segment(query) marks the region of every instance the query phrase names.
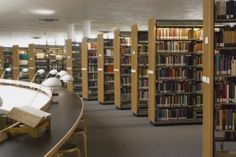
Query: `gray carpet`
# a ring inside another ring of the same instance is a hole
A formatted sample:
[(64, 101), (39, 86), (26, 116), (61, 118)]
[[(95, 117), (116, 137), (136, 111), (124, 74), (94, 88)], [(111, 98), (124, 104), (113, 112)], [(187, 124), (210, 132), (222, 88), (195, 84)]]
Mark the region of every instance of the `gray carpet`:
[(100, 105), (96, 102), (85, 102), (85, 107), (88, 119), (88, 157), (201, 157), (201, 125), (185, 126), (176, 126), (154, 127), (150, 124), (148, 119), (145, 117), (137, 117), (133, 116), (129, 110), (122, 111), (115, 109), (114, 105), (104, 106)]

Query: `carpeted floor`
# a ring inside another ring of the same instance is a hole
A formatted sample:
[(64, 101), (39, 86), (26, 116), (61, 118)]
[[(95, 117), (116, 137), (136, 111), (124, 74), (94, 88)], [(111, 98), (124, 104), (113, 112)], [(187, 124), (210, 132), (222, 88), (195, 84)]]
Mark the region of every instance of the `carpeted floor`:
[(112, 105), (100, 105), (96, 102), (85, 102), (85, 107), (88, 119), (88, 157), (201, 157), (201, 125), (183, 126), (174, 126), (154, 127), (150, 124), (148, 119), (145, 117), (137, 117), (133, 116), (129, 110), (118, 110)]

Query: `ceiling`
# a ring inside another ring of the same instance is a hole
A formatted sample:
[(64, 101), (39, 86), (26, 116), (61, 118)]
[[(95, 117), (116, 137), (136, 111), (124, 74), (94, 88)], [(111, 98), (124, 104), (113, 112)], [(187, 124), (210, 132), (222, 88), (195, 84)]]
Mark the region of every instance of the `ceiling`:
[[(143, 26), (147, 25), (148, 18), (153, 16), (159, 19), (202, 19), (202, 0), (127, 0), (0, 0), (1, 3), (0, 8), (0, 45), (7, 45), (16, 44), (25, 45), (29, 43), (46, 43), (46, 39), (49, 44), (55, 43), (59, 44), (63, 42), (67, 34), (68, 24), (75, 24), (76, 39), (80, 40), (82, 36), (82, 32), (83, 22), (86, 20), (91, 20), (91, 25), (92, 33), (94, 36), (100, 31), (111, 31), (117, 28), (124, 30), (130, 29), (131, 24), (136, 22)], [(55, 11), (55, 14), (49, 15), (38, 15), (31, 12), (37, 9), (47, 9)], [(45, 18), (55, 18), (61, 21), (57, 23), (51, 23), (39, 22), (38, 19), (43, 19)], [(31, 37), (39, 37), (42, 39), (34, 39)]]

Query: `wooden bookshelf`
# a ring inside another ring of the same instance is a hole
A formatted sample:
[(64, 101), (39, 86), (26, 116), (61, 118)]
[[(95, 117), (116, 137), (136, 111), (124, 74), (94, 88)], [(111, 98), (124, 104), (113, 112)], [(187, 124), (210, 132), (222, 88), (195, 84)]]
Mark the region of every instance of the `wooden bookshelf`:
[[(13, 68), (13, 56), (12, 47), (4, 47), (3, 50), (3, 71), (7, 68), (9, 68), (7, 67)], [(6, 72), (4, 76), (5, 79), (13, 79), (13, 73), (12, 71), (10, 72)]]
[(147, 116), (148, 114), (148, 77), (147, 73), (148, 67), (148, 31), (140, 31), (138, 30), (138, 26), (137, 24), (133, 24), (131, 28), (131, 38), (132, 46), (131, 50), (132, 54), (131, 59), (132, 63), (131, 70), (131, 78), (132, 82), (131, 91), (132, 98), (131, 99), (131, 110), (134, 115), (139, 116)]
[(114, 78), (115, 84), (114, 88), (115, 92), (115, 106), (119, 109), (130, 109), (131, 107), (131, 32), (121, 32), (120, 30), (116, 30), (114, 33)]
[(171, 125), (194, 124), (202, 124), (202, 84), (201, 80), (202, 70), (202, 22), (193, 20), (189, 21), (185, 21), (175, 20), (171, 21), (167, 20), (156, 21), (154, 17), (149, 20), (148, 47), (148, 59), (149, 103), (149, 119), (152, 124), (157, 125)]
[[(35, 56), (35, 60), (31, 62), (35, 62), (35, 72), (39, 69), (43, 69), (45, 70), (45, 74), (42, 76), (36, 76), (35, 82), (37, 83), (41, 83), (45, 78), (49, 71), (53, 69), (56, 69), (57, 71), (66, 70), (66, 55), (64, 51), (64, 47), (63, 46), (49, 45), (35, 45), (31, 44), (29, 49), (29, 58)], [(31, 68), (31, 63), (30, 62), (29, 65)], [(33, 55), (31, 54), (30, 53), (33, 53)]]
[(73, 42), (71, 39), (67, 39), (69, 40), (66, 40), (66, 45), (67, 63), (67, 72), (71, 75), (72, 75), (74, 79), (73, 83), (69, 83), (67, 86), (67, 89), (70, 91), (72, 91), (81, 96), (82, 96), (82, 83), (81, 79), (82, 74), (81, 69), (81, 43), (77, 42)]
[[(22, 48), (17, 45), (13, 45), (12, 49), (13, 65), (12, 63), (13, 68), (12, 66), (13, 74), (13, 80), (16, 80), (20, 74), (21, 70), (24, 68), (28, 68), (28, 48)], [(19, 79), (25, 81), (29, 81), (29, 79), (28, 74), (23, 74), (25, 75), (21, 74), (23, 75), (19, 77)]]
[(0, 47), (0, 77), (1, 77), (4, 71), (4, 58), (3, 51), (3, 47)]
[(103, 34), (99, 34), (98, 37), (98, 100), (100, 104), (114, 104), (114, 69), (113, 71), (114, 63), (114, 54), (113, 39), (104, 39)]
[(35, 52), (34, 54), (35, 49), (35, 45), (33, 44), (29, 44), (28, 48), (29, 62), (28, 64), (29, 68), (29, 72), (28, 73), (30, 82), (32, 80), (35, 74)]
[(92, 39), (85, 37), (84, 37), (82, 41), (82, 52), (81, 56), (82, 60), (82, 88), (82, 95), (83, 99), (88, 100), (97, 100), (98, 96), (98, 90), (97, 92), (98, 87), (97, 82), (97, 39)]
[(13, 45), (12, 50), (12, 54), (13, 60), (14, 60), (12, 65), (13, 67), (12, 68), (13, 76), (13, 80), (16, 80), (19, 75), (20, 71), (19, 70), (19, 46), (17, 45)]
[[(67, 39), (66, 42), (66, 65), (67, 73), (72, 76), (73, 76), (73, 69), (72, 65), (73, 67), (72, 63), (73, 65), (72, 56), (72, 43), (71, 39)], [(67, 89), (72, 92), (73, 92), (73, 82), (69, 82), (71, 83), (67, 83)]]
[(235, 70), (236, 64), (235, 65), (236, 59), (235, 51), (236, 41), (235, 35), (236, 11), (232, 7), (236, 5), (236, 1), (224, 1), (211, 0), (207, 1), (204, 1), (203, 5), (204, 27), (204, 60), (203, 65), (204, 69), (203, 78), (204, 86), (203, 90), (204, 98), (203, 133), (203, 157), (230, 157), (236, 156), (236, 114), (235, 87), (236, 74)]

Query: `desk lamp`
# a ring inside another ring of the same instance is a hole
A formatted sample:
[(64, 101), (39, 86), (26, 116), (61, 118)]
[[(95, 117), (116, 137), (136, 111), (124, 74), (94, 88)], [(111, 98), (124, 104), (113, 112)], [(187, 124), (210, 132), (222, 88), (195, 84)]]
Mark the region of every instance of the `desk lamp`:
[(37, 70), (37, 71), (31, 81), (32, 83), (37, 75), (42, 75), (46, 72), (45, 71), (44, 69), (41, 69)]
[(5, 69), (1, 77), (2, 80), (6, 72), (10, 72), (12, 69), (9, 67)]
[(18, 74), (17, 80), (19, 80), (20, 76), (21, 76), (26, 73), (28, 73), (29, 69), (27, 68), (23, 68), (19, 75)]

